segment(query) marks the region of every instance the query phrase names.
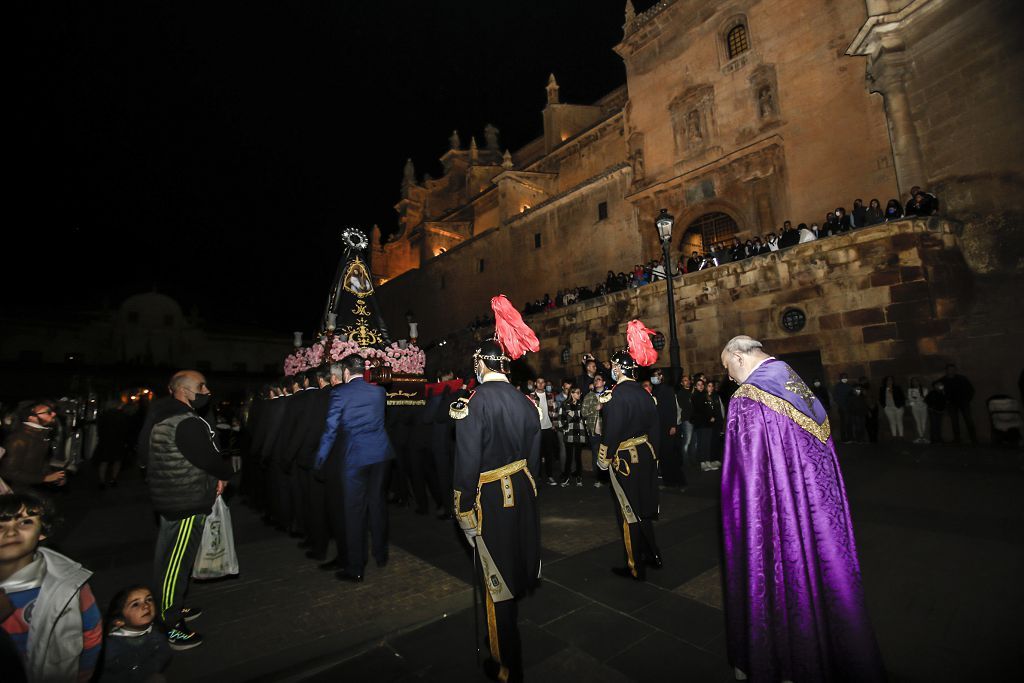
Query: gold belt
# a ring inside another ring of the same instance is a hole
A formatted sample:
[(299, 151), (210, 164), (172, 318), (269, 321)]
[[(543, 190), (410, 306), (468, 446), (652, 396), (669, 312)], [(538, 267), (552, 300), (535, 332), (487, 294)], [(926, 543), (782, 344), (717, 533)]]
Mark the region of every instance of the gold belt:
[[(650, 449), (652, 457), (656, 462), (657, 458), (653, 448), (650, 445), (649, 440), (647, 435), (643, 435), (620, 442), (611, 463), (614, 470), (622, 476), (629, 476), (630, 472), (629, 463), (635, 464), (639, 462), (639, 458), (637, 448), (642, 445), (647, 444)], [(622, 452), (629, 452), (629, 459), (618, 455)]]
[(531, 484), (536, 495), (536, 485), (528, 469), (526, 458), (505, 465), (499, 468), (483, 472), (479, 475), (478, 484), (477, 504), (479, 508), (479, 492), (484, 484), (500, 481), (503, 497), (503, 506), (507, 508), (515, 507), (514, 492), (511, 481), (511, 476), (520, 471), (525, 473)]
[(479, 485), (496, 481), (505, 477), (513, 474), (527, 467), (527, 460), (523, 459), (505, 465), (501, 467), (481, 473), (478, 481)]
[(626, 450), (633, 448), (642, 444), (649, 443), (648, 435), (643, 435), (641, 436), (635, 437), (621, 442), (616, 449), (618, 451)]

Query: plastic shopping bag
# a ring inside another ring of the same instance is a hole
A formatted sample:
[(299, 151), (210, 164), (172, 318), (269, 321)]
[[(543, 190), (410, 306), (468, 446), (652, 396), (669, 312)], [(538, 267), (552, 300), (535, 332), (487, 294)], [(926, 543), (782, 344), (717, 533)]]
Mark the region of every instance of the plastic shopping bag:
[(192, 573), (193, 577), (199, 579), (212, 579), (238, 574), (239, 570), (237, 556), (235, 551), (230, 513), (229, 509), (222, 497), (218, 495), (211, 513), (206, 519), (200, 547)]

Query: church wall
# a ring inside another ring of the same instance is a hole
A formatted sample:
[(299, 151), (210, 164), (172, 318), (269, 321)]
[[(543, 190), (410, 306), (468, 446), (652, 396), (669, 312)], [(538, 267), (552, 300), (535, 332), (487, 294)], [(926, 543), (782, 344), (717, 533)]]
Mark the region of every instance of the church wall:
[[(608, 269), (625, 270), (642, 258), (642, 242), (638, 234), (632, 205), (624, 199), (629, 183), (628, 169), (623, 168), (545, 206), (531, 210), (500, 227), (479, 235), (464, 243), (379, 287), (379, 298), (388, 328), (397, 329), (407, 310), (412, 309), (420, 325), (421, 335), (428, 340), (463, 326), (480, 314), (489, 314), (489, 298), (503, 292), (521, 309), (527, 301), (541, 298), (546, 293), (553, 297), (559, 289), (603, 282)], [(600, 221), (597, 205), (607, 201), (608, 217)], [(534, 247), (537, 233), (541, 238), (541, 248)], [(479, 273), (480, 259), (484, 261), (484, 271)]]
[[(664, 10), (659, 29), (646, 29), (653, 37), (634, 54), (619, 46), (626, 62), (630, 102), (628, 131), (643, 133), (647, 186), (666, 181), (727, 156), (741, 156), (751, 145), (775, 135), (784, 149), (785, 165), (775, 180), (781, 191), (772, 197), (772, 224), (764, 225), (764, 213), (748, 208), (756, 224), (739, 226), (756, 234), (778, 229), (782, 220), (820, 222), (826, 210), (842, 205), (850, 209), (854, 198), (878, 197), (883, 203), (897, 191), (881, 97), (865, 92), (861, 63), (843, 55), (847, 44), (864, 20), (864, 7), (858, 3), (837, 3), (820, 0), (792, 0), (777, 2), (748, 2), (714, 11), (682, 1)], [(730, 61), (724, 46), (724, 35), (733, 17), (746, 16), (751, 49)], [(773, 90), (773, 113), (761, 118), (757, 89), (763, 84)], [(699, 143), (688, 138), (687, 117), (695, 111), (703, 138)], [(674, 209), (680, 211), (681, 195)]]
[[(940, 187), (947, 200), (947, 208), (956, 211), (969, 202), (972, 209), (1002, 209), (1008, 200), (1020, 206), (1020, 197), (1007, 197), (998, 179), (999, 174), (1011, 175), (1019, 190), (1024, 169), (1018, 145), (1007, 143), (1024, 139), (1024, 53), (1019, 44), (1019, 35), (1008, 33), (1007, 28), (1020, 22), (1024, 15), (1019, 3), (1002, 0), (986, 0), (962, 5), (935, 17), (942, 22), (929, 23), (917, 29), (910, 45), (912, 68), (906, 79), (912, 114), (917, 123), (927, 177), (919, 184)], [(954, 187), (963, 177), (972, 180), (964, 190)], [(969, 50), (949, 50), (951, 44), (971, 46)], [(994, 176), (983, 183), (977, 175)]]
[(612, 120), (602, 123), (592, 131), (569, 143), (536, 166), (536, 170), (558, 172), (557, 192), (564, 192), (599, 174), (612, 165), (626, 161), (627, 153), (623, 132), (621, 115), (617, 115)]
[[(902, 72), (921, 150), (925, 178), (914, 182), (938, 194), (943, 210), (965, 222), (964, 246), (973, 267), (980, 273), (1021, 269), (1024, 258), (1021, 238), (1024, 233), (1024, 160), (1019, 152), (1024, 135), (1024, 53), (1019, 44), (1019, 32), (1007, 28), (1021, 25), (1024, 11), (1019, 2), (1004, 0), (988, 0), (966, 4), (946, 2), (932, 14), (932, 21), (912, 26), (906, 36), (912, 68)], [(950, 45), (970, 46), (966, 49), (950, 50)]]
[[(988, 431), (984, 400), (995, 392), (1016, 395), (1017, 368), (1007, 373), (1003, 359), (1011, 357), (1024, 326), (1020, 317), (1004, 315), (1024, 283), (1020, 278), (997, 280), (973, 277), (963, 259), (954, 224), (936, 218), (880, 225), (686, 276), (676, 286), (677, 320), (684, 371), (721, 374), (719, 354), (728, 338), (745, 333), (763, 341), (767, 352), (778, 355), (820, 351), (826, 383), (834, 383), (840, 372), (869, 377), (876, 392), (883, 377), (892, 373), (904, 387), (912, 375), (930, 381), (941, 375), (947, 362), (954, 362), (975, 385), (974, 417), (982, 434)], [(614, 349), (624, 345), (627, 321), (638, 316), (650, 327), (667, 333), (666, 284), (660, 283), (613, 294), (526, 319), (541, 340), (541, 353), (525, 358), (532, 371), (557, 376), (575, 376), (581, 354), (588, 351), (605, 360)], [(476, 341), (466, 331), (452, 337), (452, 343), (428, 355), (429, 370), (448, 365), (462, 368)], [(796, 333), (787, 332), (781, 325), (782, 313), (792, 307), (804, 311), (807, 326)], [(562, 364), (562, 350), (569, 349), (569, 364)], [(667, 344), (658, 365), (668, 364)], [(489, 335), (491, 330), (479, 330), (477, 337)]]

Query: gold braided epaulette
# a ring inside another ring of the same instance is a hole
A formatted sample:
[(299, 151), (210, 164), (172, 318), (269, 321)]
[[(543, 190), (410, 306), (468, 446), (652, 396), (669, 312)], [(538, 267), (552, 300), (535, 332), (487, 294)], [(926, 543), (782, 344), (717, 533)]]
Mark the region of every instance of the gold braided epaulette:
[(466, 418), (469, 413), (469, 402), (475, 393), (473, 390), (468, 397), (458, 399), (450, 404), (449, 414), (452, 419), (460, 420)]
[(612, 394), (614, 390), (614, 386), (602, 393), (598, 395), (598, 401), (603, 404), (608, 403), (612, 398)]

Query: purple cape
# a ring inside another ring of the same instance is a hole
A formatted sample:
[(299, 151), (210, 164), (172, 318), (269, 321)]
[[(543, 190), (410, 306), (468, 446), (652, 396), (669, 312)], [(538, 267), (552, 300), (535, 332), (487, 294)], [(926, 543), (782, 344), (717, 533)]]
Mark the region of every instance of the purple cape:
[(886, 677), (874, 635), (866, 612), (849, 508), (826, 413), (812, 392), (787, 364), (770, 359), (754, 371), (729, 402), (722, 482), (722, 504), (725, 558), (724, 575), (729, 660), (753, 681), (883, 681)]

